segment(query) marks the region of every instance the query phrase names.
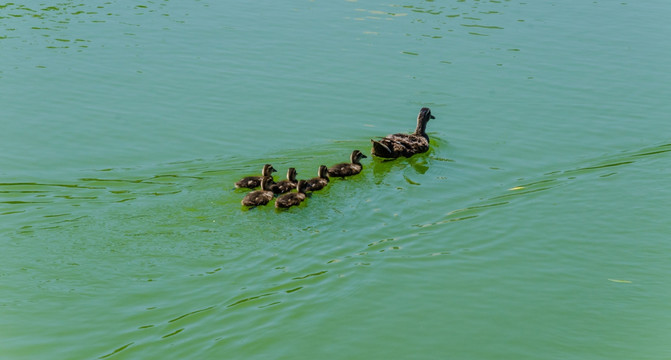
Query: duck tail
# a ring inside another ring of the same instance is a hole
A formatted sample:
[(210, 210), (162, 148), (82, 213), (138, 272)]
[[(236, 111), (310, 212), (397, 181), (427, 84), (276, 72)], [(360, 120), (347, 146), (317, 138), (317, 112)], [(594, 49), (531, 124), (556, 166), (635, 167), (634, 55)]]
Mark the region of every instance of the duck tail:
[(378, 141), (371, 139), (372, 145), (373, 143), (372, 151), (371, 151), (373, 155), (380, 157), (387, 158), (393, 158), (394, 156), (391, 150), (385, 145)]

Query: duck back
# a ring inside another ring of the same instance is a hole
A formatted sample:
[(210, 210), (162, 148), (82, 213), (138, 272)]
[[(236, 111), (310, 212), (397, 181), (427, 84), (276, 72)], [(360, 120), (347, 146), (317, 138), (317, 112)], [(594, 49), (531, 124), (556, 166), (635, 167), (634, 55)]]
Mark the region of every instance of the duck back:
[(272, 191), (260, 190), (255, 191), (251, 192), (246, 195), (241, 202), (242, 205), (247, 206), (259, 206), (268, 204), (274, 195)]
[(275, 205), (276, 208), (287, 208), (298, 205), (306, 199), (306, 194), (298, 192), (291, 192), (293, 193), (288, 193), (281, 196), (276, 200)]
[(289, 180), (283, 180), (276, 183), (271, 186), (271, 190), (276, 194), (283, 194), (288, 192), (296, 188), (296, 182), (293, 182)]
[(305, 180), (306, 191), (315, 191), (320, 190), (327, 186), (329, 182), (328, 172), (328, 168), (324, 165), (320, 165), (318, 172), (318, 177), (312, 178), (308, 180)]
[(307, 191), (317, 191), (322, 189), (327, 186), (329, 182), (329, 178), (315, 177), (306, 181)]
[(250, 176), (242, 179), (235, 183), (235, 187), (238, 188), (255, 188), (260, 186), (262, 178), (264, 177), (260, 176)]
[(270, 186), (270, 182), (272, 178), (269, 176), (264, 176), (261, 182), (261, 190), (252, 191), (245, 196), (241, 202), (242, 205), (247, 206), (254, 206), (267, 205), (274, 195), (273, 192), (269, 190)]
[(329, 176), (336, 177), (344, 177), (359, 174), (362, 169), (362, 164), (344, 163), (340, 163), (342, 164), (337, 164), (328, 169)]
[(429, 147), (429, 141), (425, 137), (413, 134), (392, 134), (378, 141), (373, 141), (373, 146), (372, 151), (373, 155), (380, 157), (387, 158), (409, 157), (416, 154), (428, 151)]
[(343, 178), (347, 176), (355, 175), (360, 173), (363, 167), (360, 160), (367, 157), (358, 150), (354, 150), (351, 154), (349, 163), (340, 163), (333, 166), (327, 170), (329, 176), (339, 177)]

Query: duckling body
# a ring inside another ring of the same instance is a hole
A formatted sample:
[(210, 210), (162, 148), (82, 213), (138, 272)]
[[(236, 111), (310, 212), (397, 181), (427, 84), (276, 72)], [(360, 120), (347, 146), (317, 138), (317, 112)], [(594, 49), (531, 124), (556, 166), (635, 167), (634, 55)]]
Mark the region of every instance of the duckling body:
[(262, 176), (252, 176), (246, 177), (242, 179), (235, 183), (235, 188), (255, 188), (260, 186), (263, 178), (267, 176), (271, 177), (269, 185), (273, 184), (274, 182), (272, 179), (272, 173), (277, 171), (269, 164), (265, 164), (262, 171)]
[(305, 193), (307, 186), (307, 181), (301, 180), (296, 184), (297, 192), (293, 192), (287, 193), (278, 197), (275, 203), (275, 208), (287, 208), (298, 205), (307, 198)]
[(428, 151), (429, 147), (429, 138), (426, 132), (426, 126), (429, 120), (435, 118), (431, 113), (430, 109), (425, 107), (421, 109), (418, 115), (416, 131), (411, 134), (403, 134), (401, 133), (389, 135), (378, 141), (370, 139), (373, 145), (371, 152), (373, 155), (384, 158), (397, 158), (401, 156), (407, 157)]
[(288, 169), (287, 175), (287, 179), (278, 182), (270, 186), (271, 191), (276, 194), (283, 194), (288, 192), (296, 188), (298, 182), (296, 178), (297, 173), (294, 167)]
[(329, 183), (328, 168), (324, 165), (320, 165), (318, 172), (318, 177), (313, 178), (306, 181), (307, 185), (307, 191), (315, 191), (323, 189)]
[(343, 163), (337, 164), (328, 169), (328, 175), (332, 177), (339, 177), (343, 178), (347, 176), (355, 175), (360, 173), (362, 169), (362, 165), (359, 161), (363, 158), (368, 158), (358, 150), (354, 150), (350, 157), (350, 163)]
[(267, 177), (263, 177), (261, 184), (261, 190), (252, 191), (245, 196), (241, 202), (242, 205), (247, 206), (257, 206), (264, 205), (268, 204), (275, 194), (269, 190), (271, 180), (273, 179), (269, 176), (265, 176)]

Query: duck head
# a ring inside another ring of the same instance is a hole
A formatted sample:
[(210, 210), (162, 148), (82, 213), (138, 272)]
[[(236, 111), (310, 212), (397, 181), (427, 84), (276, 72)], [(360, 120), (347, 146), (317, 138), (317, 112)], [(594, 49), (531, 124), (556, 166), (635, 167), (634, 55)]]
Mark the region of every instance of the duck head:
[(305, 181), (303, 180), (299, 180), (297, 184), (297, 192), (301, 193), (305, 193), (307, 190), (308, 183)]
[(363, 158), (367, 158), (367, 156), (362, 153), (362, 152), (358, 150), (354, 150), (351, 155), (350, 158), (350, 162), (356, 164), (360, 164), (360, 160)]
[(328, 170), (327, 166), (323, 165), (320, 165), (318, 172), (318, 175), (320, 178), (324, 178), (328, 179), (329, 178), (328, 174)]
[(287, 179), (292, 182), (296, 182), (297, 181), (296, 176), (297, 176), (297, 172), (295, 168), (292, 167), (288, 169), (287, 175)]
[(272, 181), (272, 177), (270, 176), (264, 176), (261, 181), (261, 190), (265, 191), (269, 191), (270, 190), (270, 186)]
[(430, 109), (426, 107), (423, 107), (420, 111), (418, 115), (417, 122), (417, 126), (415, 132), (416, 135), (420, 135), (426, 137), (428, 140), (428, 136), (426, 134), (426, 126), (429, 120), (431, 119), (435, 119), (435, 118), (431, 113)]
[(418, 120), (422, 119), (423, 120), (426, 122), (427, 122), (431, 119), (435, 119), (435, 117), (431, 114), (431, 110), (427, 107), (422, 107), (418, 115)]
[(262, 175), (265, 176), (271, 176), (272, 172), (276, 172), (276, 169), (273, 168), (271, 164), (265, 164), (262, 171)]

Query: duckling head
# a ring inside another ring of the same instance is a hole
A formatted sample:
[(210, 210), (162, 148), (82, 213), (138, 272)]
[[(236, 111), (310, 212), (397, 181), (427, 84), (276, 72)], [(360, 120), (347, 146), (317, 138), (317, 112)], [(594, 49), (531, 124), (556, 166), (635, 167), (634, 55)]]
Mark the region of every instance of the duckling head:
[(261, 190), (265, 191), (269, 191), (270, 190), (270, 186), (272, 181), (272, 177), (270, 176), (264, 176), (261, 181)]
[(297, 184), (297, 191), (300, 193), (305, 193), (307, 190), (308, 183), (304, 180), (299, 180)]
[(295, 168), (292, 167), (288, 169), (287, 175), (287, 179), (292, 182), (296, 182), (297, 180), (296, 181), (297, 172)]
[(351, 163), (358, 164), (360, 164), (360, 160), (363, 158), (367, 158), (367, 156), (362, 153), (362, 152), (358, 150), (354, 150), (351, 155), (350, 158)]
[(262, 175), (265, 176), (272, 176), (270, 175), (277, 170), (273, 168), (271, 164), (265, 164), (262, 171)]
[(318, 172), (318, 175), (320, 178), (324, 178), (328, 179), (329, 178), (328, 174), (328, 170), (327, 166), (323, 165), (320, 165)]

